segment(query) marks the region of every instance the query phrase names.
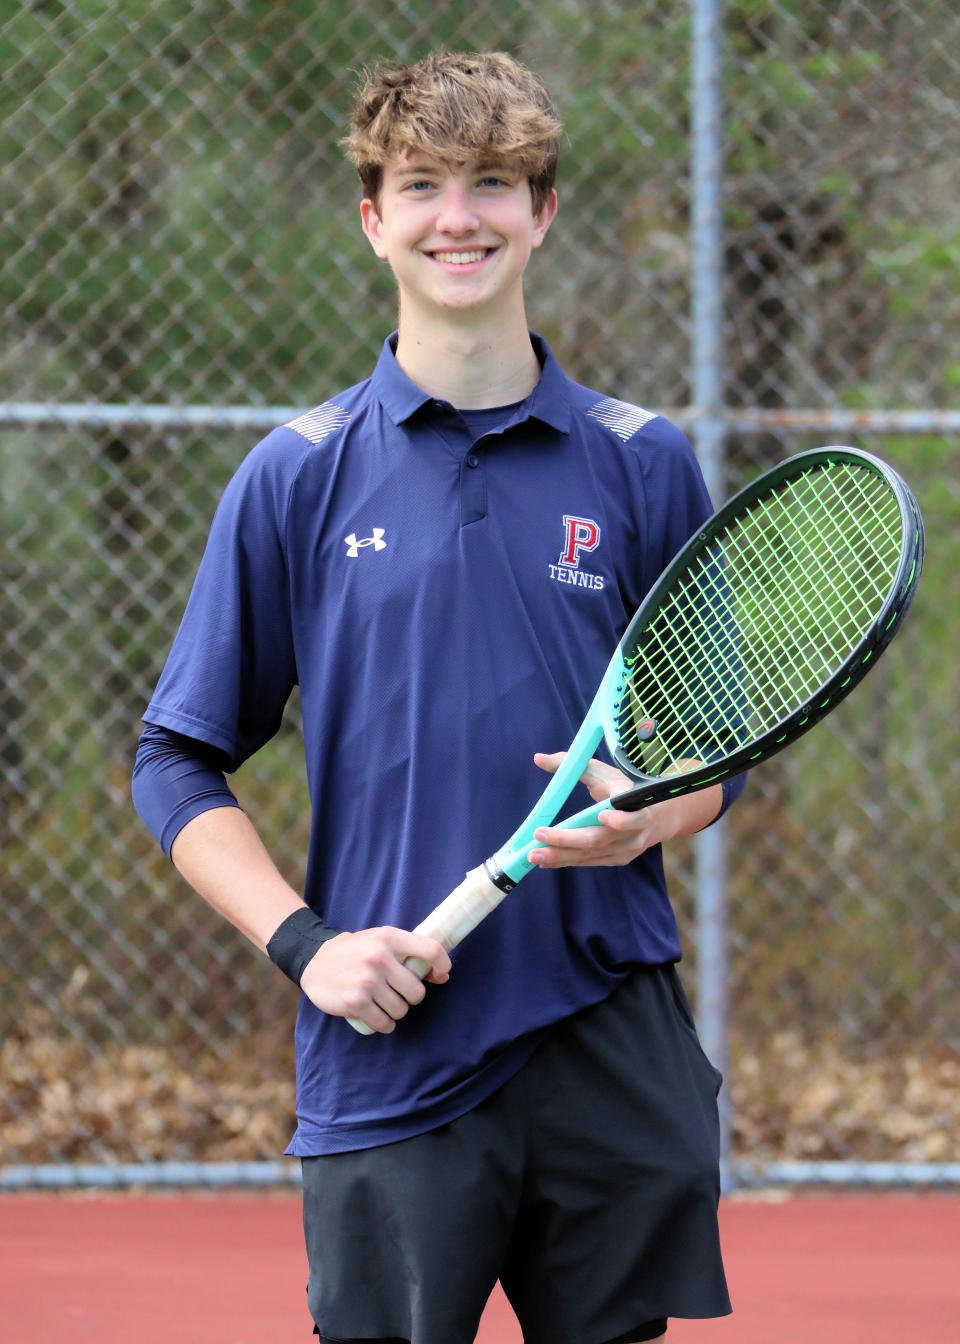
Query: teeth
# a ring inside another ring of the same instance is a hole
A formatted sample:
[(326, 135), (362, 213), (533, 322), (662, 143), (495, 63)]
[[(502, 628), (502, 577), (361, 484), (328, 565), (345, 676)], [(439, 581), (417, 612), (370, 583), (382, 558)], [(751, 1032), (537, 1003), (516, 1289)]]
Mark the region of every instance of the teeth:
[(433, 254), (438, 261), (449, 264), (466, 264), (483, 260), (486, 253), (486, 249), (477, 251), (463, 252), (438, 252)]

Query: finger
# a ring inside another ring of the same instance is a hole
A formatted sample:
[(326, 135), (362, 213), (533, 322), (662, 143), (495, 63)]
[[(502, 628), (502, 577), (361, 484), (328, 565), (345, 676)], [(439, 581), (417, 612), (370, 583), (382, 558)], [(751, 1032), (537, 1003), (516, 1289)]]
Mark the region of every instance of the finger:
[(396, 1024), (395, 1020), (381, 1008), (373, 999), (362, 1009), (348, 1008), (345, 1013), (348, 1018), (355, 1019), (364, 1023), (376, 1033), (381, 1034), (390, 1034), (395, 1030)]
[(610, 863), (615, 864), (623, 864), (635, 856), (636, 846), (632, 844), (617, 843), (611, 844), (608, 839), (606, 844), (581, 847), (558, 847), (550, 846), (531, 851), (528, 857), (537, 867), (546, 868), (575, 865), (590, 866)]
[(401, 934), (394, 944), (394, 950), (399, 962), (404, 962), (410, 957), (414, 957), (429, 965), (430, 971), (426, 977), (439, 976), (442, 980), (450, 976), (451, 964), (449, 955), (443, 946), (437, 939), (413, 932), (397, 932)]
[(398, 964), (388, 973), (387, 984), (391, 990), (409, 1005), (421, 1003), (426, 994), (426, 989), (418, 972), (403, 965)]
[(600, 813), (597, 825), (576, 827), (550, 826), (538, 827), (534, 832), (534, 839), (546, 845), (569, 849), (606, 848), (616, 845), (637, 843), (652, 833), (650, 819), (643, 813), (619, 813), (609, 810)]
[(598, 819), (603, 827), (609, 831), (621, 833), (641, 834), (648, 830), (650, 825), (650, 817), (647, 809), (640, 809), (633, 811), (619, 810), (615, 808), (611, 808), (601, 813)]
[(412, 1004), (418, 1003), (425, 993), (424, 987), (419, 980), (408, 972), (403, 973), (415, 983), (410, 988), (410, 997), (398, 990), (391, 983), (383, 983), (373, 992), (373, 1001), (392, 1021), (398, 1021), (407, 1015)]
[(534, 839), (543, 845), (565, 849), (581, 850), (609, 846), (613, 837), (608, 829), (599, 825), (572, 828), (552, 827), (538, 827), (534, 832)]
[(620, 849), (604, 851), (576, 851), (548, 849), (541, 852), (541, 858), (536, 866), (542, 870), (548, 870), (573, 867), (624, 866), (637, 856), (636, 846), (628, 849)]
[[(535, 837), (544, 847), (531, 850), (528, 856), (531, 862), (540, 867), (557, 867), (574, 865), (622, 865), (631, 861), (651, 845), (652, 839), (648, 821), (642, 817), (638, 822), (631, 817), (626, 826), (618, 820), (611, 826), (605, 825), (567, 829), (560, 827), (542, 827), (535, 830)], [(600, 817), (605, 818), (610, 814), (604, 812)]]
[(608, 831), (605, 836), (585, 845), (570, 844), (550, 845), (531, 852), (530, 859), (542, 867), (552, 867), (564, 865), (624, 864), (630, 862), (650, 846), (651, 840), (645, 835), (614, 836)]

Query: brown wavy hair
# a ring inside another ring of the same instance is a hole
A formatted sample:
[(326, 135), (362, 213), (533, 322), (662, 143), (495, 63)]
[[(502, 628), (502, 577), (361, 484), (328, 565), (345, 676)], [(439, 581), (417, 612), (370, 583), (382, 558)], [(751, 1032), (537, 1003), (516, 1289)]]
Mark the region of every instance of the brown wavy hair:
[(530, 180), (534, 212), (539, 214), (555, 181), (561, 123), (543, 82), (511, 54), (500, 52), (468, 54), (436, 52), (411, 65), (384, 59), (363, 73), (352, 112), (349, 134), (340, 142), (358, 170), (365, 195), (378, 203), (386, 161), (407, 151), (421, 151), (445, 165), (473, 161), (503, 161), (521, 170)]

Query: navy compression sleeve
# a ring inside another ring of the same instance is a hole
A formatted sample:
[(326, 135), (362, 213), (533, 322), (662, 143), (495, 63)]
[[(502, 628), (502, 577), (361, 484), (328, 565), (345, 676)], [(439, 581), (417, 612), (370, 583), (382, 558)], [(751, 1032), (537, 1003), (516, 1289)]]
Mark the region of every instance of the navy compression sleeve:
[(721, 783), (723, 799), (721, 808), (711, 825), (720, 819), (734, 802), (740, 797), (746, 784), (746, 774), (741, 774)]
[(204, 811), (223, 806), (240, 806), (226, 783), (222, 768), (223, 754), (204, 743), (157, 725), (147, 725), (139, 741), (132, 781), (132, 796), (137, 811), (168, 857), (176, 836), (186, 823)]

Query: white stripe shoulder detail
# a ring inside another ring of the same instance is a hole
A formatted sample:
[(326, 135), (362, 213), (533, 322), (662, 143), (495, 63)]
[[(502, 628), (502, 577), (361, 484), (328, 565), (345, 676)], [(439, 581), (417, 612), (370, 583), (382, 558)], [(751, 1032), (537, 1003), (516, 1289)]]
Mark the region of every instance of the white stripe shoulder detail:
[(332, 400), (314, 408), (291, 421), (285, 426), (295, 431), (312, 444), (317, 445), (330, 434), (344, 425), (350, 420), (352, 414)]
[(599, 421), (625, 442), (638, 430), (657, 417), (658, 413), (612, 398), (607, 398), (596, 403), (587, 410), (587, 414)]

